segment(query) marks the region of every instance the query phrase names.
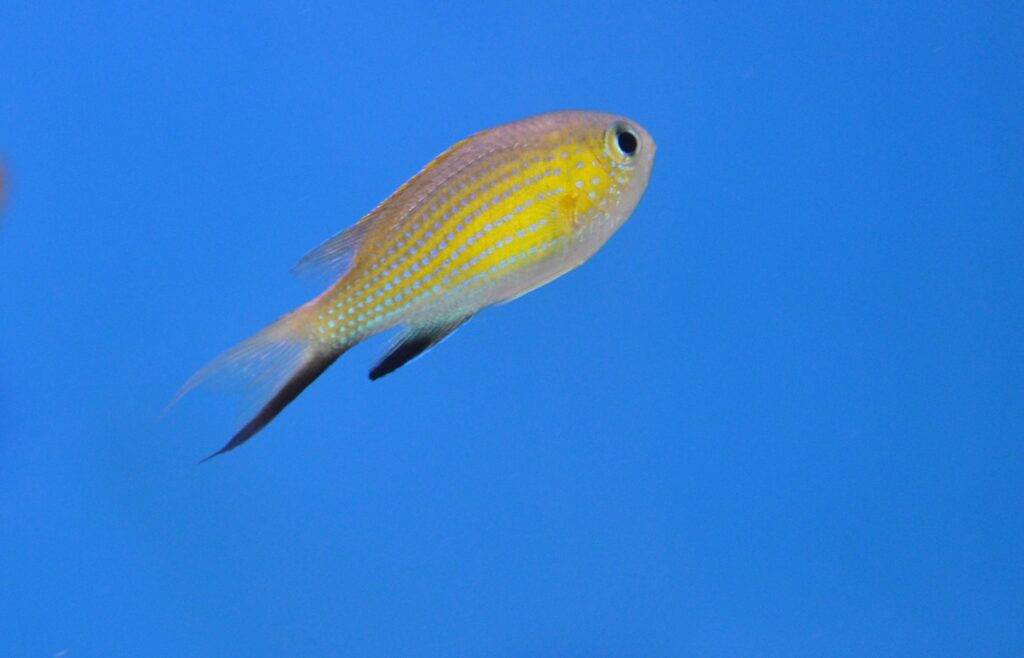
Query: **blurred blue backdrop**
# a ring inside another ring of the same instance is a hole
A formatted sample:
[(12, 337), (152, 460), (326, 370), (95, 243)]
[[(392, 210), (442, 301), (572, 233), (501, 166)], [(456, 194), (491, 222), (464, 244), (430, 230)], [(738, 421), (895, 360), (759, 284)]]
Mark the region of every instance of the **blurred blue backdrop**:
[[(372, 10), (303, 1), (271, 4), (109, 7), (15, 1), (0, 4), (0, 152), (10, 172), (11, 190), (0, 245), (0, 656), (954, 656), (1024, 655), (1024, 7), (1019, 3), (584, 3), (539, 7), (388, 5)], [(373, 385), (365, 374), (387, 341), (381, 338), (350, 352), (250, 445), (201, 467), (195, 461), (221, 446), (235, 426), (234, 398), (207, 393), (190, 398), (159, 424), (156, 417), (180, 384), (205, 361), (319, 291), (287, 274), (298, 256), (363, 215), (437, 153), (472, 131), (563, 107), (623, 112), (645, 125), (660, 143), (650, 190), (633, 218), (591, 263), (516, 303), (487, 311), (426, 357)]]

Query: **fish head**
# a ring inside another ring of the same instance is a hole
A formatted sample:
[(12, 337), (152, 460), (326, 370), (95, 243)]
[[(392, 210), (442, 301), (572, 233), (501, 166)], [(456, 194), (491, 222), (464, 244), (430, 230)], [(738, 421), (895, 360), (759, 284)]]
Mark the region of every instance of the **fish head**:
[(603, 144), (603, 160), (611, 182), (605, 193), (611, 197), (611, 208), (608, 212), (616, 217), (619, 225), (629, 218), (646, 190), (653, 167), (657, 145), (647, 130), (638, 123), (624, 117), (613, 117), (604, 129)]
[(649, 132), (637, 122), (623, 116), (594, 112), (574, 113), (572, 137), (564, 141), (559, 155), (566, 182), (560, 199), (562, 215), (569, 224), (580, 259), (588, 258), (608, 240), (631, 216), (647, 188), (654, 162), (657, 146)]

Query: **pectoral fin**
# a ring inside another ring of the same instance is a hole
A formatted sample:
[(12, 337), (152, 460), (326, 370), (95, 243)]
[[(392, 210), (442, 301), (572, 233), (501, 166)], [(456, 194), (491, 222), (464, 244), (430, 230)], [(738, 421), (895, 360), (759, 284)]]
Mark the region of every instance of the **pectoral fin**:
[(462, 316), (445, 322), (410, 327), (401, 333), (398, 338), (389, 350), (371, 370), (369, 376), (372, 381), (392, 372), (420, 355), (443, 340), (462, 324), (471, 316)]

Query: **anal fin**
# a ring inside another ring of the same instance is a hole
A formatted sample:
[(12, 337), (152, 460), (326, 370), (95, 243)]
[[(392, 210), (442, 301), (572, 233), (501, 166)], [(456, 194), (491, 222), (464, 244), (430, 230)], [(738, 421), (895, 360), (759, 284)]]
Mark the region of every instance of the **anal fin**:
[(471, 316), (461, 316), (441, 323), (434, 323), (427, 325), (418, 325), (410, 327), (402, 333), (386, 353), (370, 371), (369, 376), (371, 380), (376, 380), (394, 371), (419, 356), (432, 347), (438, 344), (465, 322)]

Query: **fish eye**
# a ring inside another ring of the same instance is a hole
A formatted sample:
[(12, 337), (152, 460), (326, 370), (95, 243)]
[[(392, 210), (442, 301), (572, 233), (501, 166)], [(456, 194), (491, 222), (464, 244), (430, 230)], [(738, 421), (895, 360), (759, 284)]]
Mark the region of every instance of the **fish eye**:
[(614, 158), (624, 163), (631, 161), (636, 156), (640, 149), (640, 139), (635, 128), (624, 122), (615, 122), (608, 130), (606, 140)]
[(639, 144), (636, 134), (629, 128), (625, 126), (617, 126), (615, 134), (615, 141), (616, 145), (622, 154), (628, 157), (632, 157), (636, 154)]

